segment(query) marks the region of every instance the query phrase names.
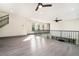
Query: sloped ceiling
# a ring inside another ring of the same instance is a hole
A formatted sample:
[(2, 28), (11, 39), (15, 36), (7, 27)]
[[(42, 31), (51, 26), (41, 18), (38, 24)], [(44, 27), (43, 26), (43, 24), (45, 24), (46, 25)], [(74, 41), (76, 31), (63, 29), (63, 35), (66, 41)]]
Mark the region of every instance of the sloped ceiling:
[(33, 13), (36, 14), (31, 16), (34, 18), (41, 19), (45, 20), (43, 19), (53, 20), (57, 17), (60, 19), (67, 20), (76, 19), (74, 18), (79, 18), (79, 6), (78, 8), (79, 4), (77, 3), (53, 3), (51, 4), (54, 6), (45, 8), (41, 8), (37, 11)]
[(17, 3), (19, 4), (15, 3), (13, 4), (9, 3), (11, 4), (7, 4), (3, 3), (5, 4), (0, 4), (0, 9), (5, 9), (5, 11), (9, 11), (7, 12), (11, 13), (9, 12), (14, 13), (21, 16), (26, 17), (30, 17), (28, 18), (39, 20), (37, 19), (44, 20), (54, 20), (57, 16), (59, 19), (68, 20), (79, 18), (79, 3), (50, 3), (54, 6), (50, 7), (48, 7), (44, 8), (44, 7), (39, 9), (38, 11), (35, 11), (35, 9), (37, 5), (37, 3)]

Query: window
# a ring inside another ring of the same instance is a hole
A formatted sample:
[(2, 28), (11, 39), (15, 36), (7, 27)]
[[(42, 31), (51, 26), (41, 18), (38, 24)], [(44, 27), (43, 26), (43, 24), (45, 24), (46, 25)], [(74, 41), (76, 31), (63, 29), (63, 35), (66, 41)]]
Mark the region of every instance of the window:
[(40, 25), (38, 23), (38, 32), (40, 29)]
[(35, 24), (32, 24), (32, 31), (35, 31)]
[(36, 31), (35, 30), (37, 31), (44, 30), (42, 31), (46, 30), (50, 30), (50, 24), (49, 23), (39, 24), (35, 23), (37, 24), (32, 24), (32, 31)]

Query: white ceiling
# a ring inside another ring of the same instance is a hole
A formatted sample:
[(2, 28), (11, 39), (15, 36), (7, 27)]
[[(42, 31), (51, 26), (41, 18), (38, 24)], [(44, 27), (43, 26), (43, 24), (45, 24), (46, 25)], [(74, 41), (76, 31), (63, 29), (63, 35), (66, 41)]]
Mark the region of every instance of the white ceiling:
[(2, 9), (2, 8), (7, 10), (7, 11), (12, 13), (12, 12), (21, 16), (28, 17), (32, 19), (36, 19), (45, 20), (54, 20), (57, 16), (59, 19), (68, 20), (79, 18), (79, 3), (52, 3), (53, 6), (52, 7), (48, 7), (44, 8), (44, 7), (39, 9), (38, 11), (35, 11), (35, 9), (37, 5), (37, 3), (22, 3), (16, 4), (18, 3), (13, 4), (9, 3), (11, 4), (7, 4), (3, 3), (5, 4), (0, 4), (0, 9)]
[(77, 3), (52, 3), (53, 6), (51, 7), (44, 8), (44, 7), (39, 9), (38, 11), (34, 11), (34, 14), (36, 14), (31, 16), (34, 18), (43, 19), (54, 20), (57, 16), (59, 19), (68, 20), (78, 18), (79, 18), (79, 4)]

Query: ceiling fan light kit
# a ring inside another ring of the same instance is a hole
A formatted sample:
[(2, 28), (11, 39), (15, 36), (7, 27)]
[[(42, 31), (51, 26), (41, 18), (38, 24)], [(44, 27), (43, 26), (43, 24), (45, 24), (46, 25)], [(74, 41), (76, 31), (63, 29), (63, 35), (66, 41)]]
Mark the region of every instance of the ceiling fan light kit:
[(40, 8), (42, 8), (41, 4), (39, 7)]

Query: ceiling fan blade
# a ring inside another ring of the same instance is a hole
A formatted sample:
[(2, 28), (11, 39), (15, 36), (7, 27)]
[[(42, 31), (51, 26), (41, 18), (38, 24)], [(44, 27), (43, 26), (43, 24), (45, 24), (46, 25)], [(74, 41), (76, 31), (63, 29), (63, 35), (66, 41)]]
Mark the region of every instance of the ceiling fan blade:
[(54, 20), (56, 22), (60, 22), (58, 20)]
[(35, 10), (36, 12), (38, 10), (40, 5), (42, 6), (42, 3), (38, 3), (38, 4)]
[(36, 12), (38, 10), (39, 6), (37, 6), (35, 10)]
[(63, 20), (59, 20), (57, 21), (61, 21)]
[(53, 5), (50, 4), (46, 4), (48, 5), (41, 5), (44, 7), (51, 7)]
[(57, 22), (61, 21), (63, 20), (53, 20)]

